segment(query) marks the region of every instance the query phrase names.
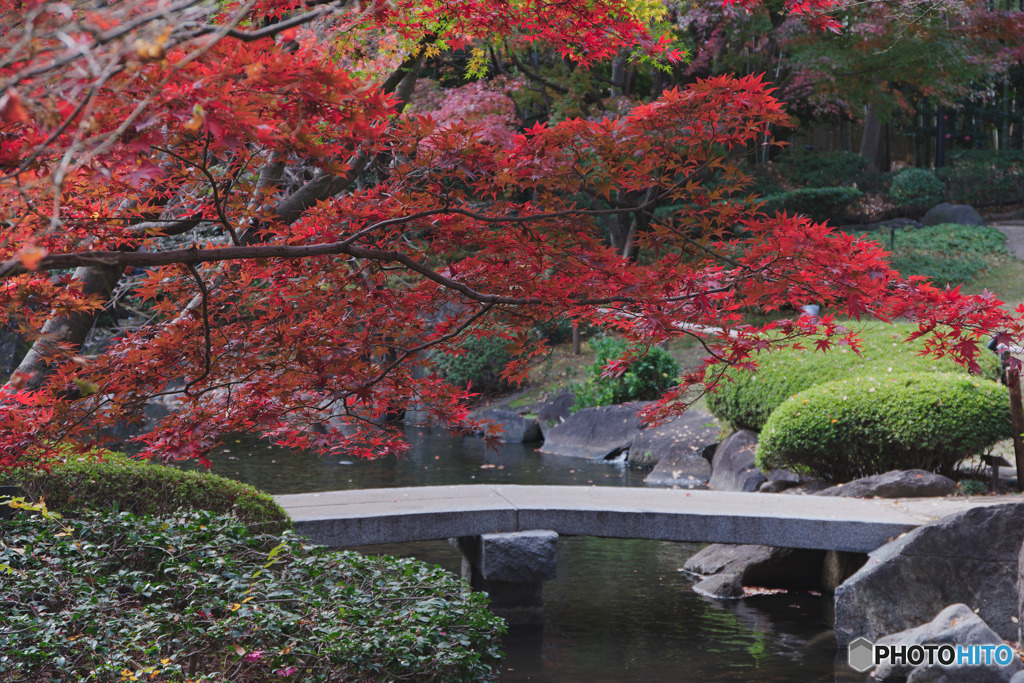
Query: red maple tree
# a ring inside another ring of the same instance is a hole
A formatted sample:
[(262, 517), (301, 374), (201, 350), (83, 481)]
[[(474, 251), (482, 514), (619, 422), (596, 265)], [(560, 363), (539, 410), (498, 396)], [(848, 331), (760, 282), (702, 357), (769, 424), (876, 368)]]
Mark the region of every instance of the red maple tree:
[[(425, 60), (455, 50), (478, 51), (491, 40), (525, 48), (543, 41), (580, 69), (628, 48), (637, 60), (678, 58), (669, 38), (654, 34), (622, 0), (516, 0), (401, 0), (363, 4), (259, 0), (214, 3), (131, 1), (103, 5), (27, 0), (7, 4), (0, 41), (0, 297), (8, 325), (32, 346), (0, 394), (0, 468), (63, 443), (90, 444), (104, 427), (139, 415), (148, 399), (173, 394), (176, 410), (141, 438), (148, 455), (202, 459), (227, 433), (252, 432), (293, 447), (376, 456), (403, 450), (402, 439), (378, 425), (380, 416), (417, 404), (444, 426), (468, 428), (467, 391), (420, 370), (429, 350), (457, 352), (466, 337), (499, 335), (515, 352), (505, 376), (517, 379), (543, 350), (531, 330), (538, 324), (567, 318), (613, 330), (643, 345), (696, 334), (710, 353), (650, 414), (655, 419), (682, 409), (687, 389), (715, 378), (714, 367), (749, 363), (755, 351), (812, 337), (819, 348), (857, 340), (830, 315), (749, 325), (743, 314), (821, 302), (833, 314), (918, 319), (932, 349), (973, 363), (980, 335), (994, 329), (1015, 333), (1021, 328), (990, 296), (967, 296), (897, 276), (879, 246), (794, 216), (764, 216), (750, 200), (734, 153), (764, 142), (769, 128), (787, 123), (781, 107), (762, 78), (720, 76), (672, 90), (616, 119), (559, 121), (495, 136), (492, 122), (402, 112)], [(645, 216), (632, 258), (608, 247), (601, 225), (624, 211)], [(125, 309), (134, 317), (100, 348), (82, 348), (88, 337)], [(593, 209), (581, 196), (639, 196), (628, 206)], [(800, 2), (792, 10), (816, 13), (827, 4)]]

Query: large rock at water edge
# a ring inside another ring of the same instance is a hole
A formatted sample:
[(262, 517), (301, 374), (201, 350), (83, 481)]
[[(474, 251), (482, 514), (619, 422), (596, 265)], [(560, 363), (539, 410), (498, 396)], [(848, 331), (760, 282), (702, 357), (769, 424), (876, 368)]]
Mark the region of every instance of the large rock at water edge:
[(499, 439), (506, 443), (531, 443), (540, 441), (542, 437), (540, 427), (536, 418), (528, 418), (508, 410), (492, 409), (485, 412), (482, 417), (491, 422), (502, 429)]
[(861, 635), (871, 640), (924, 624), (947, 605), (961, 603), (978, 610), (979, 616), (1003, 639), (1016, 640), (1018, 635), (1014, 620), (1018, 613), (1018, 558), (1024, 538), (1024, 502), (969, 509), (922, 526), (873, 551), (867, 563), (835, 591), (836, 637), (842, 647)]
[[(654, 466), (667, 457), (685, 455), (702, 456), (705, 448), (718, 442), (720, 427), (716, 419), (707, 412), (696, 410), (688, 410), (679, 417), (657, 427), (645, 427), (640, 429), (634, 437), (627, 459), (630, 464), (638, 466)], [(710, 475), (710, 462), (707, 471)]]
[(784, 548), (756, 545), (711, 544), (691, 557), (684, 566), (684, 571), (704, 577), (722, 574), (736, 574), (743, 585), (769, 588), (818, 589), (820, 583), (822, 567), (825, 551), (817, 550)]
[(644, 480), (646, 485), (651, 486), (678, 488), (707, 488), (707, 483), (711, 474), (711, 466), (709, 462), (701, 453), (683, 452), (676, 452), (663, 458)]
[(712, 473), (709, 484), (715, 490), (756, 491), (768, 478), (755, 465), (755, 453), (758, 437), (755, 432), (748, 430), (740, 430), (730, 435), (717, 447), (712, 463)]
[[(1003, 639), (965, 604), (954, 604), (944, 609), (932, 620), (920, 626), (887, 636), (876, 641), (876, 645), (917, 645), (921, 644), (982, 645), (1003, 645)], [(1015, 656), (1007, 667), (994, 664), (983, 666), (947, 666), (922, 664), (915, 667), (909, 664), (882, 664), (875, 669), (874, 678), (883, 681), (962, 681), (1007, 682), (1022, 666), (1020, 660)]]
[(571, 392), (563, 392), (550, 399), (535, 406), (535, 410), (542, 434), (546, 439), (548, 430), (564, 422), (572, 413), (572, 408), (576, 400), (575, 395)]
[(694, 592), (705, 597), (720, 599), (736, 599), (744, 597), (744, 591), (740, 576), (732, 573), (717, 574), (702, 580), (692, 587)]
[(964, 225), (983, 225), (984, 221), (978, 212), (971, 206), (962, 204), (940, 203), (926, 212), (921, 221), (924, 226), (928, 226), (948, 223)]
[(637, 412), (646, 404), (640, 403), (585, 408), (568, 417), (565, 421), (548, 430), (541, 451), (545, 453), (598, 460), (612, 458), (629, 449), (633, 442), (634, 436), (641, 423)]
[(816, 495), (829, 496), (899, 498), (908, 497), (924, 497), (947, 496), (956, 492), (957, 484), (952, 479), (923, 470), (895, 470), (889, 472), (860, 479), (819, 491)]

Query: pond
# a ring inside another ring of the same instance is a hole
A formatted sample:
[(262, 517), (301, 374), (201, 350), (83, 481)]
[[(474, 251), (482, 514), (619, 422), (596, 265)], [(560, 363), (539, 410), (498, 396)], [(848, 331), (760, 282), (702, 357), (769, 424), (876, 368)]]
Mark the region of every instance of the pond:
[[(833, 619), (831, 597), (804, 593), (761, 594), (738, 601), (707, 601), (692, 592), (693, 579), (680, 570), (699, 544), (563, 536), (558, 543), (558, 577), (544, 585), (545, 621), (542, 627), (512, 629), (506, 638), (501, 681), (584, 681), (591, 683), (638, 681), (864, 681), (839, 661), (831, 626)], [(623, 466), (545, 455), (530, 447), (506, 444), (496, 451), (486, 449), (481, 439), (453, 439), (444, 432), (410, 429), (406, 433), (414, 449), (405, 457), (362, 462), (318, 457), (241, 441), (212, 455), (213, 472), (243, 481), (275, 494), (329, 490), (447, 484), (500, 483), (614, 486), (643, 486), (644, 472)], [(358, 550), (416, 557), (458, 573), (461, 556), (444, 541), (368, 547)]]

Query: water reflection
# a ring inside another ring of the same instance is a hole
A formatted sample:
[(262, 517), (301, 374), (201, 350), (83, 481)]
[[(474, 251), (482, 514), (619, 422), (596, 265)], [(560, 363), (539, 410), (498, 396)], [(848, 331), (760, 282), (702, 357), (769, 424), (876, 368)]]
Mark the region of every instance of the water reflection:
[[(558, 579), (544, 584), (545, 623), (542, 629), (515, 629), (506, 637), (502, 681), (574, 682), (679, 681), (864, 681), (843, 666), (837, 666), (830, 598), (801, 594), (780, 594), (719, 603), (708, 602), (691, 592), (692, 579), (679, 569), (699, 545), (649, 541), (564, 537), (559, 540)], [(314, 457), (241, 441), (213, 456), (213, 472), (247, 482), (275, 494), (326, 490), (468, 483), (496, 483), (641, 486), (645, 473), (617, 465), (593, 463), (540, 454), (535, 449), (511, 444), (490, 452), (479, 439), (452, 439), (443, 433), (426, 430), (407, 431), (414, 448), (405, 458), (355, 462)], [(359, 549), (419, 558), (458, 573), (461, 556), (444, 541), (434, 541)]]

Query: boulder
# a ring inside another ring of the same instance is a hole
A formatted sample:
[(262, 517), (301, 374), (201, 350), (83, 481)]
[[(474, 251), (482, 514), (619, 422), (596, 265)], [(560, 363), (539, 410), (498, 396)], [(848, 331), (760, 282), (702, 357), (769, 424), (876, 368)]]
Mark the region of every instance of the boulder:
[(565, 421), (549, 429), (541, 449), (542, 453), (584, 458), (593, 460), (610, 459), (629, 449), (640, 424), (638, 412), (645, 404), (641, 403), (626, 404), (585, 408), (568, 417)]
[(711, 544), (691, 557), (684, 566), (684, 571), (704, 577), (722, 574), (737, 574), (742, 585), (770, 588), (805, 589), (818, 590), (820, 583), (822, 566), (825, 551), (817, 550), (782, 548), (756, 545)]
[[(949, 644), (954, 645), (1004, 645), (1003, 639), (965, 604), (955, 604), (945, 608), (932, 620), (920, 626), (880, 638), (874, 644), (881, 645)], [(874, 670), (874, 678), (881, 681), (951, 681), (967, 681), (1006, 682), (1023, 667), (1020, 660), (1015, 656), (1010, 665), (943, 666), (937, 663), (914, 666), (909, 664), (881, 664)]]
[(707, 483), (711, 474), (711, 465), (701, 454), (697, 453), (677, 451), (663, 458), (644, 480), (645, 484), (649, 486), (684, 488), (707, 488)]
[(531, 443), (540, 441), (542, 437), (541, 431), (537, 418), (522, 416), (512, 411), (500, 409), (491, 409), (483, 413), (481, 417), (493, 423), (502, 429), (499, 439), (505, 443)]
[(984, 221), (978, 212), (971, 206), (962, 204), (940, 203), (926, 212), (921, 221), (924, 226), (928, 226), (948, 223), (964, 225), (983, 225)]
[(924, 624), (947, 605), (961, 602), (978, 611), (979, 615), (1002, 639), (1017, 640), (1019, 631), (1013, 620), (1019, 612), (1017, 585), (1018, 577), (1018, 558), (1024, 538), (1024, 502), (974, 508), (948, 516), (915, 529), (871, 552), (867, 563), (835, 591), (836, 637), (842, 647), (861, 635), (872, 640), (884, 635), (895, 633)]
[(688, 410), (679, 417), (657, 427), (641, 427), (634, 437), (627, 459), (631, 465), (643, 467), (656, 465), (668, 456), (695, 455), (702, 459), (702, 453), (707, 446), (717, 443), (719, 439), (720, 427), (716, 419), (708, 413), (700, 410)]
[(832, 487), (829, 483), (819, 480), (807, 480), (799, 483), (797, 486), (784, 489), (782, 493), (794, 495), (815, 495), (819, 492)]
[(734, 573), (722, 573), (703, 579), (692, 587), (694, 592), (705, 597), (720, 599), (735, 599), (742, 598), (744, 594), (743, 586), (739, 575)]
[(781, 480), (769, 480), (762, 483), (758, 490), (760, 493), (780, 493), (799, 486), (799, 481)]
[(957, 492), (957, 484), (951, 479), (928, 471), (916, 470), (896, 470), (855, 480), (819, 491), (816, 495), (827, 496), (896, 498), (947, 496)]
[(547, 439), (547, 433), (549, 429), (565, 421), (572, 413), (572, 409), (576, 399), (572, 392), (563, 392), (550, 399), (535, 406), (534, 411), (538, 417), (538, 421), (543, 437)]
[(755, 453), (758, 437), (757, 433), (749, 430), (740, 430), (730, 435), (720, 443), (715, 452), (712, 463), (712, 474), (709, 482), (711, 487), (718, 490), (755, 491), (768, 479), (755, 465)]

